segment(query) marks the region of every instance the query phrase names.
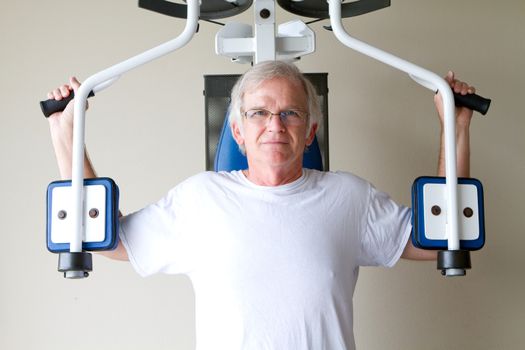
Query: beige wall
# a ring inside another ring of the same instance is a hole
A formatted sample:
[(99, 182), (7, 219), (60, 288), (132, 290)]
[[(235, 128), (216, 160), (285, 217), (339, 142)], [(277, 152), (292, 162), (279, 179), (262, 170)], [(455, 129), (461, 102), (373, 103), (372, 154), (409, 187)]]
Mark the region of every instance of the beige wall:
[[(45, 249), (45, 192), (47, 184), (58, 177), (46, 122), (37, 107), (46, 92), (75, 73), (80, 79), (175, 36), (181, 30), (184, 22), (138, 9), (136, 1), (99, 1), (36, 0), (0, 2), (0, 96), (2, 108), (0, 130), (1, 183), (0, 326), (0, 349), (192, 349), (194, 345), (193, 293), (188, 279), (175, 276), (138, 277), (129, 264), (112, 262), (96, 255), (92, 277), (81, 281), (64, 280), (56, 270), (57, 258)], [(394, 269), (363, 268), (355, 295), (355, 331), (359, 349), (525, 349), (524, 215), (525, 133), (523, 102), (525, 95), (525, 3), (521, 1), (398, 1), (388, 9), (345, 21), (347, 27), (355, 36), (443, 75), (450, 67), (458, 72), (459, 77), (477, 85), (479, 93), (494, 100), (488, 117), (476, 116), (472, 126), (472, 175), (482, 180), (485, 188), (487, 244), (483, 250), (472, 254), (473, 268), (465, 278), (446, 279), (440, 276), (433, 263), (400, 262)], [(213, 43), (217, 26), (201, 22), (200, 31), (187, 48), (130, 73), (93, 100), (88, 115), (87, 144), (100, 175), (114, 177), (121, 189), (121, 210), (127, 213), (157, 199), (180, 180), (204, 169), (203, 73), (239, 73), (247, 69), (214, 54)], [(345, 48), (317, 23), (311, 26), (317, 33), (317, 53), (303, 58), (298, 65), (306, 72), (329, 72), (331, 168), (352, 171), (368, 179), (402, 203), (409, 204), (410, 186), (416, 176), (434, 174), (438, 142), (438, 125), (429, 91), (418, 86), (403, 74)], [(234, 20), (252, 23), (250, 11)], [(278, 22), (292, 18), (279, 9)]]

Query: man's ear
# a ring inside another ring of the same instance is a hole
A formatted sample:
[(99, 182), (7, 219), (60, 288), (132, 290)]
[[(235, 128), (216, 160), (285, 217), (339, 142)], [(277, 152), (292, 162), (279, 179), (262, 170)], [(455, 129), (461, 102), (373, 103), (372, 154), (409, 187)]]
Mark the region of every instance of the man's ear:
[(242, 126), (239, 126), (237, 122), (233, 122), (232, 125), (232, 135), (235, 140), (239, 146), (244, 145), (244, 140), (243, 133), (241, 129)]
[(309, 132), (306, 138), (306, 146), (310, 146), (312, 143), (315, 137), (316, 132), (318, 127), (318, 124), (317, 123), (313, 123), (311, 127)]

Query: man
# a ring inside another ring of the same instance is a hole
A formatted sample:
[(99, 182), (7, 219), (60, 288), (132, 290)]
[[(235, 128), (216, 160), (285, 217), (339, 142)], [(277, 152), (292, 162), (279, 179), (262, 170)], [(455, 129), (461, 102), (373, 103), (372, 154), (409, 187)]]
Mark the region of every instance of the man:
[[(117, 250), (104, 253), (112, 258), (130, 261), (139, 274), (144, 276), (159, 272), (188, 275), (192, 281), (196, 297), (197, 349), (354, 349), (352, 297), (360, 266), (393, 266), (401, 256), (410, 259), (435, 259), (435, 253), (414, 248), (409, 239), (411, 229), (409, 209), (398, 205), (366, 181), (346, 172), (321, 172), (301, 168), (304, 149), (312, 142), (321, 116), (314, 88), (294, 65), (281, 62), (266, 62), (254, 66), (240, 78), (233, 90), (230, 123), (234, 138), (247, 156), (249, 168), (242, 171), (198, 174), (177, 185), (160, 201), (121, 219), (119, 244)], [(49, 117), (52, 138), (62, 177), (71, 178), (72, 108), (72, 103), (62, 112)], [(468, 132), (472, 111), (462, 108), (457, 110), (458, 176), (468, 176), (469, 143)], [(474, 92), (474, 87), (456, 80), (451, 72), (445, 77), (455, 91), (464, 94)], [(79, 82), (72, 77), (70, 86), (64, 85), (50, 93), (49, 97), (58, 99), (68, 96), (71, 88), (78, 89)], [(84, 177), (94, 177), (95, 173), (86, 154)], [(441, 149), (437, 174), (444, 175), (444, 157)], [(441, 101), (438, 95), (435, 101), (442, 121)]]

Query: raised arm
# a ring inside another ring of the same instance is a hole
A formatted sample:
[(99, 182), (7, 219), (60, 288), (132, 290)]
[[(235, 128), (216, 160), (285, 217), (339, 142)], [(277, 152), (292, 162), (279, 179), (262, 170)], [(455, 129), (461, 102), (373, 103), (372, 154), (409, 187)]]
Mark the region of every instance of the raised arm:
[[(456, 107), (456, 143), (457, 165), (457, 177), (470, 177), (470, 142), (469, 129), (473, 111), (465, 107)], [(442, 100), (440, 94), (436, 94), (435, 99), (436, 108), (438, 112), (441, 128), (441, 136), (440, 151), (438, 161), (437, 176), (445, 176), (445, 154), (444, 149), (445, 145), (444, 138), (444, 121)], [(475, 93), (475, 88), (466, 83), (456, 79), (454, 73), (449, 71), (445, 78), (455, 93), (459, 93), (463, 95)]]
[[(470, 144), (469, 129), (473, 111), (465, 107), (456, 107), (456, 141), (457, 163), (457, 177), (470, 177)], [(437, 109), (441, 127), (440, 136), (440, 148), (439, 153), (437, 175), (445, 177), (445, 158), (444, 123), (444, 118), (442, 98), (440, 94), (436, 94), (434, 100)], [(435, 260), (437, 257), (437, 251), (425, 250), (414, 247), (411, 240), (409, 239), (402, 255), (402, 258), (414, 260)], [(466, 83), (456, 79), (454, 73), (450, 71), (444, 78), (450, 85), (452, 89), (455, 93), (459, 93), (463, 95), (470, 94), (475, 92), (475, 88)]]
[[(48, 119), (51, 137), (61, 178), (65, 180), (72, 178), (72, 159), (73, 137), (73, 118), (74, 100), (71, 100), (63, 111), (52, 114)], [(72, 91), (76, 91), (80, 86), (79, 82), (75, 77), (71, 77), (69, 83), (56, 88), (48, 93), (47, 97), (51, 99), (60, 100), (69, 96)], [(84, 161), (84, 177), (89, 179), (97, 176), (86, 151)]]
[[(74, 100), (71, 100), (63, 111), (52, 114), (48, 119), (53, 146), (58, 165), (61, 178), (65, 180), (71, 179), (72, 175), (72, 160), (73, 138), (73, 120)], [(76, 91), (80, 86), (79, 82), (75, 77), (71, 77), (69, 83), (56, 88), (48, 93), (47, 97), (51, 99), (60, 100), (69, 96), (72, 91)], [(120, 260), (128, 260), (127, 252), (120, 240), (117, 248), (112, 251), (102, 251), (100, 254), (113, 259)], [(86, 151), (84, 159), (84, 178), (92, 178), (96, 177), (96, 173)]]

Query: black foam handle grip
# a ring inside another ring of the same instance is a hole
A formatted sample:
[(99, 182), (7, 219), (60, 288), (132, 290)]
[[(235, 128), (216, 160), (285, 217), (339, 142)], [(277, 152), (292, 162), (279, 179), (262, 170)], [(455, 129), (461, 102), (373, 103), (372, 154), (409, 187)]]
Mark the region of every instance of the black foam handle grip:
[(477, 111), (483, 115), (486, 114), (490, 106), (491, 100), (480, 96), (476, 94), (470, 94), (462, 95), (454, 92), (455, 105), (459, 107), (466, 107), (473, 110)]
[[(62, 100), (49, 99), (45, 101), (40, 101), (40, 106), (43, 113), (46, 118), (55, 113), (64, 110), (69, 102), (74, 98), (74, 91), (70, 91), (70, 95), (65, 98), (60, 99)], [(95, 95), (92, 90), (87, 97), (91, 97)]]

